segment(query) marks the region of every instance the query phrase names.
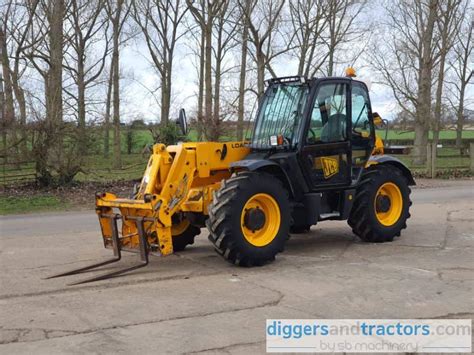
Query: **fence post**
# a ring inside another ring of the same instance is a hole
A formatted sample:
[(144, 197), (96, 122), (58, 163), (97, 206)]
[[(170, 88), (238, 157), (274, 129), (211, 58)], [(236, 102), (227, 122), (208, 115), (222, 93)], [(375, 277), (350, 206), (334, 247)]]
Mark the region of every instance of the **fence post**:
[(430, 174), (432, 174), (432, 166), (431, 168), (432, 160), (432, 150), (431, 143), (427, 143), (427, 147), (426, 145), (427, 151), (426, 165), (427, 171), (427, 176), (431, 178), (434, 177)]
[(431, 165), (431, 178), (436, 178), (436, 167), (437, 149), (437, 144), (435, 143), (431, 143), (432, 147), (431, 160), (432, 158)]
[(469, 147), (470, 165), (470, 172), (473, 173), (474, 173), (474, 142), (470, 142)]

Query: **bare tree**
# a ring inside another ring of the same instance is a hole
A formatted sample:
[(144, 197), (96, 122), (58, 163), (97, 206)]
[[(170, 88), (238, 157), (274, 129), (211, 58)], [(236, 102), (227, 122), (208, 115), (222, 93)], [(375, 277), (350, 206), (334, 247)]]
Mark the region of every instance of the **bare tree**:
[[(204, 106), (204, 99), (205, 77), (205, 72), (206, 40), (206, 34), (203, 27), (201, 25), (201, 30), (199, 46), (199, 59), (198, 82), (198, 99), (197, 118), (197, 122), (198, 140), (201, 140), (203, 136)], [(204, 14), (205, 7), (202, 2), (207, 0), (201, 0), (201, 15), (204, 19), (205, 13)]]
[(252, 0), (243, 0), (243, 5), (241, 9), (240, 17), (242, 22), (241, 52), (240, 71), (239, 79), (238, 106), (237, 129), (237, 140), (243, 140), (244, 120), (244, 110), (245, 100), (247, 69), (248, 45), (249, 27), (247, 18), (244, 14), (249, 12), (250, 2)]
[(443, 91), (445, 83), (445, 68), (446, 58), (454, 43), (454, 39), (459, 31), (465, 11), (465, 5), (463, 5), (462, 0), (442, 0), (439, 4), (439, 15), (436, 24), (438, 33), (436, 43), (437, 47), (437, 52), (434, 58), (438, 63), (438, 68), (437, 85), (435, 99), (434, 115), (432, 124), (433, 136), (433, 143), (437, 145), (439, 138), (439, 133), (441, 120), (442, 110)]
[(27, 67), (25, 54), (28, 49), (27, 38), (33, 25), (34, 15), (38, 6), (39, 0), (31, 1), (28, 6), (21, 6), (17, 5), (12, 8), (13, 0), (11, 0), (6, 6), (11, 9), (10, 16), (3, 16), (5, 20), (3, 30), (6, 36), (11, 39), (7, 48), (11, 81), (15, 97), (17, 109), (17, 123), (20, 127), (20, 149), (23, 157), (27, 156), (27, 132), (26, 128), (27, 112), (25, 94), (25, 90), (20, 81)]
[[(40, 183), (47, 185), (53, 183), (53, 172), (57, 173), (59, 181), (69, 181), (77, 172), (81, 162), (68, 156), (73, 150), (65, 150), (63, 144), (64, 133), (63, 114), (63, 61), (64, 39), (63, 26), (66, 9), (65, 0), (52, 0), (48, 2), (40, 1), (37, 7), (33, 8), (34, 3), (28, 3), (30, 13), (33, 18), (32, 30), (28, 32), (29, 36), (25, 45), (29, 61), (41, 76), (44, 82), (45, 108), (45, 119), (38, 127), (38, 133), (41, 138), (33, 148), (33, 152), (36, 162), (36, 170), (39, 176)], [(37, 115), (40, 121), (41, 115)], [(71, 160), (74, 164), (70, 164)]]
[(103, 154), (106, 159), (109, 155), (110, 147), (110, 126), (111, 106), (113, 86), (113, 78), (114, 64), (113, 59), (110, 64), (107, 83), (105, 108), (104, 119), (104, 129)]
[[(73, 90), (65, 88), (66, 93), (73, 98), (77, 112), (79, 132), (78, 140), (80, 153), (84, 155), (87, 151), (88, 142), (86, 134), (86, 92), (89, 86), (96, 85), (99, 78), (105, 66), (106, 58), (109, 51), (109, 40), (107, 34), (108, 21), (104, 13), (104, 0), (100, 0), (92, 2), (85, 0), (72, 1), (67, 11), (66, 18), (67, 25), (71, 28), (70, 33), (66, 33), (66, 39), (70, 49), (65, 52), (65, 67), (72, 79), (75, 87)], [(93, 55), (98, 52), (100, 55)]]
[(35, 3), (29, 4), (29, 12), (34, 16), (32, 29), (29, 33), (28, 42), (26, 45), (27, 55), (30, 62), (43, 78), (45, 87), (45, 95), (46, 119), (52, 124), (60, 124), (63, 120), (62, 88), (63, 74), (63, 55), (64, 43), (63, 26), (66, 9), (64, 0), (52, 0), (48, 2), (39, 1), (38, 7), (33, 7)]
[(50, 66), (47, 75), (46, 95), (47, 105), (47, 118), (56, 124), (62, 122), (63, 118), (62, 86), (63, 76), (63, 46), (64, 42), (63, 29), (63, 23), (66, 10), (64, 0), (51, 0), (49, 6), (50, 10), (46, 12), (50, 26), (49, 35), (49, 58)]
[[(5, 105), (4, 84), (3, 75), (0, 71), (0, 127), (2, 130), (2, 132), (6, 132), (6, 128), (4, 122), (5, 109)], [(1, 155), (0, 153), (0, 157), (4, 158), (7, 154), (6, 155), (7, 142), (7, 138), (5, 134), (3, 137), (3, 150)]]
[(164, 124), (168, 123), (170, 110), (173, 62), (175, 54), (175, 47), (180, 38), (184, 35), (184, 31), (180, 31), (180, 26), (187, 9), (180, 0), (134, 0), (133, 5), (134, 9), (133, 16), (141, 30), (144, 37), (155, 68), (158, 72), (161, 79), (161, 123)]
[(223, 7), (227, 4), (229, 0), (204, 0), (197, 4), (190, 0), (186, 0), (187, 5), (200, 28), (203, 34), (204, 41), (200, 45), (204, 44), (204, 76), (204, 120), (212, 120), (213, 114), (213, 90), (212, 79), (213, 75), (212, 70), (212, 41), (213, 25), (216, 18)]
[(336, 52), (341, 45), (347, 44), (359, 38), (361, 34), (367, 34), (363, 28), (356, 29), (354, 25), (355, 21), (362, 11), (366, 1), (340, 0), (329, 0), (327, 8), (328, 33), (327, 48), (328, 53), (327, 66), (327, 76), (334, 76)]
[(287, 52), (292, 48), (292, 44), (288, 42), (286, 45), (281, 43), (281, 38), (278, 38), (278, 32), (277, 30), (280, 26), (282, 20), (281, 15), (285, 4), (285, 0), (272, 0), (264, 1), (250, 0), (250, 4), (240, 4), (249, 27), (250, 41), (253, 46), (251, 53), (257, 68), (257, 96), (259, 97), (263, 94), (264, 88), (265, 72), (266, 68), (274, 78), (276, 75), (270, 63), (278, 56)]
[(130, 11), (130, 7), (126, 5), (125, 0), (107, 0), (106, 5), (106, 10), (110, 21), (112, 25), (112, 62), (111, 66), (112, 82), (113, 91), (112, 96), (114, 136), (114, 168), (120, 168), (122, 165), (121, 153), (120, 112), (120, 72), (119, 51), (121, 43), (120, 38), (123, 28)]
[(0, 124), (1, 124), (2, 131), (3, 149), (7, 158), (8, 156), (7, 152), (8, 140), (8, 132), (15, 134), (14, 124), (15, 120), (15, 113), (13, 92), (13, 88), (9, 58), (7, 46), (7, 24), (5, 20), (10, 14), (12, 4), (10, 1), (4, 12), (2, 18), (0, 25), (0, 61), (2, 69), (2, 76), (0, 79), (2, 82), (3, 89), (1, 93), (2, 95), (2, 105), (1, 109), (2, 115)]
[(222, 133), (220, 122), (225, 119), (225, 112), (222, 112), (222, 107), (225, 103), (223, 99), (223, 91), (225, 88), (222, 83), (224, 78), (233, 71), (235, 67), (232, 63), (230, 64), (226, 61), (232, 49), (239, 45), (236, 39), (238, 24), (234, 19), (237, 8), (236, 4), (229, 1), (224, 4), (216, 16), (213, 32), (213, 57), (214, 61), (213, 70), (214, 78), (213, 113), (213, 117), (207, 135), (210, 140), (217, 140)]
[[(419, 13), (415, 16), (426, 19), (422, 30), (418, 31), (421, 47), (421, 55), (419, 58), (419, 67), (418, 86), (415, 127), (415, 138), (414, 145), (415, 157), (414, 162), (420, 164), (426, 162), (426, 146), (428, 142), (429, 123), (431, 116), (431, 88), (433, 65), (433, 38), (434, 26), (437, 15), (438, 4), (438, 0), (430, 0), (425, 4), (421, 2), (414, 4)], [(422, 15), (424, 11), (426, 16)]]
[(292, 40), (296, 41), (297, 45), (295, 49), (295, 55), (298, 60), (298, 75), (313, 76), (327, 59), (329, 55), (329, 51), (318, 51), (317, 49), (325, 44), (325, 40), (323, 34), (327, 27), (329, 18), (328, 13), (329, 6), (327, 0), (298, 0), (289, 2), (289, 10), (291, 21), (291, 26), (293, 34)]
[(3, 148), (0, 152), (1, 152), (0, 157), (6, 159), (7, 155), (7, 133), (6, 135), (7, 129), (5, 119), (5, 98), (4, 85), (3, 74), (4, 73), (0, 72), (0, 127), (2, 131), (3, 144)]
[[(189, 40), (185, 41), (187, 47), (194, 60), (194, 66), (196, 70), (197, 97), (196, 120), (197, 140), (199, 141), (203, 138), (204, 120), (204, 100), (205, 78), (205, 39), (205, 31), (194, 15), (190, 16), (185, 16), (183, 23), (185, 27)], [(193, 2), (197, 10), (201, 12), (201, 18), (205, 18), (206, 13), (205, 12), (206, 9), (205, 0), (195, 0)]]
[(453, 81), (448, 81), (450, 89), (450, 94), (448, 100), (456, 115), (456, 145), (459, 149), (462, 145), (462, 134), (465, 116), (466, 96), (466, 92), (468, 84), (473, 84), (474, 70), (469, 70), (469, 62), (474, 52), (474, 8), (469, 8), (464, 14), (462, 26), (458, 32), (455, 39), (455, 44), (453, 48), (453, 57), (449, 62), (449, 67), (453, 77)]
[(372, 58), (373, 64), (380, 72), (387, 83), (391, 88), (397, 102), (404, 111), (410, 113), (414, 119), (415, 126), (414, 159), (415, 164), (423, 164), (426, 160), (426, 146), (428, 142), (428, 136), (431, 114), (431, 96), (432, 74), (435, 63), (434, 58), (436, 50), (436, 45), (433, 40), (435, 32), (435, 25), (438, 12), (438, 0), (397, 0), (388, 10), (389, 33), (382, 34), (385, 39), (374, 49)]

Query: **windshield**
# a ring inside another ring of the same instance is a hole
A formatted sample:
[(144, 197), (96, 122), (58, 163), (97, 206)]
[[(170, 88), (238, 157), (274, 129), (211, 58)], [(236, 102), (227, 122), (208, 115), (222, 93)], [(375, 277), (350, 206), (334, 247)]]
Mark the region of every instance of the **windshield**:
[(293, 146), (297, 143), (298, 129), (302, 120), (304, 107), (308, 96), (308, 86), (297, 83), (293, 84), (277, 84), (269, 88), (266, 92), (261, 104), (252, 141), (252, 147), (266, 149), (271, 148), (270, 137), (281, 135), (283, 136), (284, 146)]

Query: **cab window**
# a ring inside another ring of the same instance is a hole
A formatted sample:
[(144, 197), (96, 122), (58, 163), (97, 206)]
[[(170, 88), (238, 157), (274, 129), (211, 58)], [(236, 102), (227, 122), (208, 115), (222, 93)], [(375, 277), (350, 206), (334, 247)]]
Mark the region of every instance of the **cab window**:
[(343, 141), (347, 139), (346, 130), (347, 107), (346, 103), (347, 95), (347, 85), (341, 83), (321, 84), (316, 97), (311, 116), (310, 126), (308, 131), (306, 140), (307, 144), (326, 143)]
[(365, 88), (360, 84), (353, 82), (352, 89), (352, 130), (356, 135), (364, 137), (369, 137), (370, 133), (369, 110), (369, 100), (367, 92)]

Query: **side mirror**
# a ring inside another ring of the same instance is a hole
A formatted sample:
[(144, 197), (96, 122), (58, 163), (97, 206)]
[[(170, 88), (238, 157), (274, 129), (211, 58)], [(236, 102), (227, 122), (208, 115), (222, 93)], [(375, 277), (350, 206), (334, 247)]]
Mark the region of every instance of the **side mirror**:
[(187, 120), (186, 115), (184, 108), (181, 108), (179, 112), (179, 115), (177, 123), (179, 126), (183, 135), (187, 135), (188, 128), (187, 124)]
[(383, 120), (380, 115), (376, 112), (374, 112), (373, 115), (373, 122), (376, 127), (381, 127), (383, 124)]

